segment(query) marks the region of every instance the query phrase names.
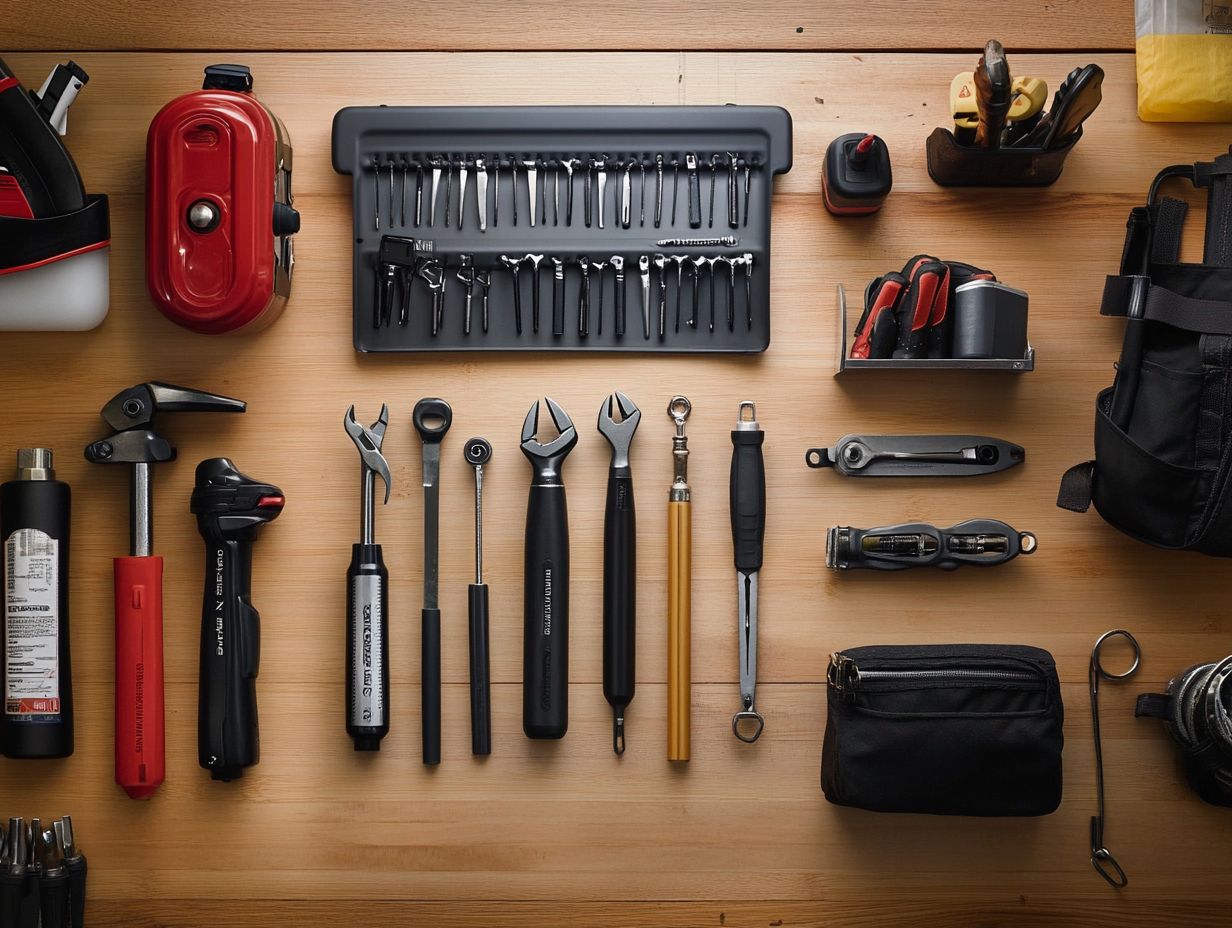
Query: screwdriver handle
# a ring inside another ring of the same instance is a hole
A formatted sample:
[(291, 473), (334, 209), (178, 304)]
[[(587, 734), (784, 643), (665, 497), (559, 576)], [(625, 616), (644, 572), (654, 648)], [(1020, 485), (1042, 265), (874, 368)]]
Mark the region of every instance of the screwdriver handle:
[(691, 503), (687, 501), (668, 501), (669, 636), (668, 641), (668, 735), (667, 757), (668, 761), (688, 761), (690, 757), (691, 709)]
[(379, 751), (381, 741), (389, 732), (388, 703), (389, 685), (388, 630), (388, 574), (380, 545), (354, 544), (352, 548), (352, 559), (347, 575), (347, 662), (346, 729), (357, 751)]
[(256, 684), (259, 665), (260, 616), (251, 603), (252, 538), (224, 538), (213, 532), (205, 537), (205, 580), (202, 608), (199, 677), (198, 748), (200, 766), (211, 771), (212, 779), (228, 781), (242, 775), (243, 770), (259, 761)]
[(40, 896), (41, 928), (68, 928), (69, 874), (65, 871), (55, 875), (43, 875), (40, 879)]
[(68, 872), (69, 880), (69, 922), (70, 928), (84, 928), (85, 922), (86, 889), (88, 869), (87, 860), (84, 854), (65, 860), (65, 867)]
[(736, 569), (745, 572), (759, 571), (762, 563), (766, 505), (765, 471), (762, 450), (764, 432), (759, 429), (738, 429), (731, 432), (733, 447), (730, 475), (730, 513)]
[(15, 875), (9, 872), (7, 867), (0, 871), (0, 928), (17, 928), (21, 923), (24, 884), (26, 878), (24, 873)]
[[(632, 475), (609, 473), (604, 524), (603, 629), (603, 694), (618, 718), (623, 718), (625, 708), (632, 702), (635, 690), (636, 606), (636, 525)], [(615, 752), (624, 753), (623, 725), (616, 730)]]
[(472, 753), (477, 756), (491, 755), (490, 689), (488, 589), (487, 584), (469, 584), (468, 590), (471, 720)]
[(135, 556), (114, 559), (115, 620), (115, 780), (131, 798), (143, 799), (151, 797), (165, 779), (165, 751), (162, 594), (163, 560), (158, 556)]
[(557, 337), (565, 335), (565, 308), (566, 286), (564, 279), (558, 275), (553, 277), (553, 325), (552, 334)]
[(567, 505), (564, 485), (535, 485), (530, 488), (525, 541), (523, 726), (525, 734), (532, 739), (560, 739), (566, 734), (568, 723), (568, 641), (569, 549)]
[(421, 643), (422, 655), (421, 680), (423, 763), (430, 766), (439, 765), (441, 758), (441, 614), (439, 609), (421, 609), (422, 623)]

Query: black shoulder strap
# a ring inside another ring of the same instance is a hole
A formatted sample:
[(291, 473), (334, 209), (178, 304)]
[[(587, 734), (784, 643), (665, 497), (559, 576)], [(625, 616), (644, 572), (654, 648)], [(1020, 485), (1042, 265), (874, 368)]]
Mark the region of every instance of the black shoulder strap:
[(1232, 267), (1232, 147), (1228, 153), (1217, 156), (1213, 163), (1200, 163), (1195, 166), (1195, 186), (1209, 186), (1204, 251), (1204, 263), (1211, 266)]
[(1076, 512), (1086, 512), (1091, 506), (1095, 461), (1087, 461), (1069, 468), (1062, 477), (1057, 500), (1057, 507)]
[(1150, 262), (1160, 264), (1175, 264), (1179, 261), (1182, 236), (1188, 205), (1186, 201), (1164, 196), (1157, 205), (1150, 254)]

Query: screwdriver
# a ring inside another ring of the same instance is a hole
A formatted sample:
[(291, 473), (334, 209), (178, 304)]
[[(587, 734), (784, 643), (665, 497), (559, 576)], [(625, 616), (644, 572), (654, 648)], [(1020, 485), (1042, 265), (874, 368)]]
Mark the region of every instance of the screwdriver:
[(674, 479), (669, 491), (668, 524), (669, 610), (668, 671), (668, 737), (667, 760), (672, 761), (686, 761), (690, 760), (691, 606), (691, 492), (687, 478), (688, 442), (685, 432), (685, 423), (691, 411), (691, 402), (685, 396), (675, 396), (669, 403), (668, 414), (677, 429), (673, 441)]
[(755, 692), (757, 673), (758, 595), (758, 575), (762, 565), (766, 507), (765, 471), (762, 449), (764, 434), (757, 421), (755, 405), (750, 401), (740, 402), (736, 428), (731, 433), (733, 448), (730, 475), (730, 515), (738, 589), (740, 684), (741, 710), (734, 715), (732, 725), (735, 736), (744, 743), (753, 743), (759, 738), (764, 727), (764, 718), (755, 710)]
[(475, 470), (475, 527), (476, 581), (468, 586), (468, 603), (472, 752), (476, 756), (491, 755), (489, 641), (488, 588), (483, 579), (482, 499), (484, 466), (491, 459), (492, 451), (490, 443), (485, 438), (477, 437), (468, 440), (464, 447), (464, 458)]

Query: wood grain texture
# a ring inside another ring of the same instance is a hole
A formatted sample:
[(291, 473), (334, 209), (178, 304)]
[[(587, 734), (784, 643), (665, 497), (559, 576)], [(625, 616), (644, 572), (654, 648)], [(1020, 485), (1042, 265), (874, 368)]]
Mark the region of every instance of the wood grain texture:
[(320, 0), (299, 0), (292, 6), (236, 0), (179, 4), (158, 0), (82, 0), (73, 4), (72, 15), (49, 17), (41, 0), (0, 0), (0, 21), (5, 22), (5, 47), (26, 50), (138, 50), (185, 49), (415, 51), (554, 50), (741, 50), (824, 51), (848, 49), (903, 50), (976, 47), (995, 36), (1011, 51), (1071, 48), (1132, 50), (1134, 42), (1133, 6), (1113, 0), (985, 0), (967, 5), (959, 15), (944, 0), (785, 0), (760, 6), (745, 0), (711, 0), (703, 6), (634, 0), (616, 6), (603, 0), (575, 0), (559, 7), (530, 0), (479, 0), (463, 5), (447, 0), (366, 0), (362, 4)]
[[(1126, 215), (1160, 165), (1211, 156), (1227, 145), (1226, 127), (1144, 125), (1135, 118), (1132, 56), (1104, 54), (1105, 102), (1053, 189), (978, 193), (936, 188), (923, 170), (923, 138), (945, 117), (948, 82), (972, 54), (257, 54), (237, 56), (254, 68), (260, 98), (285, 120), (295, 145), (297, 205), (304, 215), (292, 301), (281, 321), (257, 337), (202, 339), (163, 321), (143, 289), (144, 130), (168, 98), (199, 86), (200, 69), (217, 54), (72, 52), (93, 77), (71, 116), (70, 143), (90, 188), (113, 194), (112, 316), (93, 334), (6, 334), (0, 343), (5, 399), (0, 455), (35, 442), (56, 448), (60, 473), (75, 487), (73, 642), (79, 706), (77, 755), (56, 764), (0, 763), (0, 814), (73, 814), (91, 862), (94, 926), (330, 925), (380, 919), (416, 924), (989, 926), (1223, 924), (1232, 894), (1225, 877), (1232, 818), (1199, 802), (1183, 784), (1161, 726), (1132, 718), (1133, 698), (1189, 664), (1229, 652), (1232, 574), (1212, 559), (1153, 550), (1053, 505), (1060, 472), (1090, 455), (1094, 393), (1111, 381), (1121, 326), (1096, 313), (1103, 276), (1117, 267)], [(754, 358), (359, 356), (350, 349), (350, 181), (330, 169), (329, 123), (339, 106), (363, 103), (711, 103), (781, 103), (795, 117), (795, 168), (776, 185), (772, 348)], [(827, 806), (817, 787), (827, 653), (854, 644), (964, 641), (1037, 643), (1058, 656), (1067, 706), (1065, 803), (1040, 821), (975, 821), (876, 815)], [(117, 389), (155, 377), (247, 398), (247, 416), (168, 417), (161, 429), (179, 444), (181, 460), (156, 471), (156, 548), (166, 557), (168, 783), (150, 804), (130, 803), (111, 781), (111, 557), (127, 544), (125, 475), (83, 462), (79, 449), (104, 433), (98, 410)], [(255, 602), (263, 615), (262, 764), (239, 784), (212, 784), (194, 761), (201, 544), (186, 506), (196, 460), (221, 453), (287, 491), (287, 509), (256, 546)], [(985, 265), (1029, 292), (1038, 370), (1030, 375), (833, 375), (836, 284), (852, 289), (924, 250)], [(574, 561), (571, 732), (561, 744), (529, 743), (520, 733), (521, 546), (528, 474), (515, 442), (526, 407), (545, 392), (562, 402), (583, 432), (567, 467)], [(392, 576), (393, 731), (379, 757), (355, 756), (342, 729), (344, 571), (357, 525), (356, 455), (340, 424), (349, 403), (370, 420), (387, 400), (394, 415), (385, 446), (394, 470), (394, 497), (377, 518)], [(601, 692), (601, 533), (608, 447), (589, 424), (610, 389), (625, 388), (645, 411), (632, 456), (639, 506), (638, 682), (623, 760), (610, 754), (610, 714)], [(768, 728), (754, 748), (733, 741), (728, 722), (737, 706), (735, 608), (727, 508), (728, 433), (743, 398), (758, 401), (770, 488), (758, 699)], [(996, 571), (836, 576), (822, 570), (824, 529), (921, 518), (947, 524), (974, 516), (994, 516), (1039, 534), (1039, 553)], [(692, 398), (690, 476), (694, 488), (693, 759), (684, 771), (665, 764), (665, 505), (671, 470), (667, 399), (677, 391)], [(419, 764), (418, 656), (422, 498), (410, 408), (424, 394), (448, 398), (456, 416), (443, 457), (444, 764), (433, 772)], [(803, 451), (854, 431), (957, 431), (993, 434), (1027, 445), (1028, 463), (999, 477), (967, 482), (848, 480), (804, 468)], [(475, 433), (494, 442), (486, 495), (486, 576), (491, 587), (494, 756), (479, 762), (469, 756), (465, 587), (472, 569), (471, 474), (460, 448)], [(1103, 690), (1111, 843), (1133, 884), (1115, 895), (1088, 869), (1086, 843), (1094, 786), (1085, 677), (1088, 651), (1098, 633), (1123, 624), (1139, 635), (1146, 656), (1138, 679)], [(893, 149), (896, 191), (871, 221), (834, 221), (820, 206), (817, 181), (824, 145), (841, 131), (877, 129)], [(1016, 55), (1015, 68), (1056, 81), (1086, 54)], [(62, 55), (13, 54), (7, 61), (30, 83)], [(64, 29), (102, 28), (89, 10)], [(159, 48), (184, 43), (164, 26)]]

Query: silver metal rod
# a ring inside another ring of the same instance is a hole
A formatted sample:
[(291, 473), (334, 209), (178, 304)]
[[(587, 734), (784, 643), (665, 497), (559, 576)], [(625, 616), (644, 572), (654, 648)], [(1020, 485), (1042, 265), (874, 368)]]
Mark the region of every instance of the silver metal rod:
[(149, 463), (134, 463), (131, 470), (130, 489), (130, 511), (131, 515), (130, 534), (130, 552), (133, 557), (146, 557), (151, 555), (153, 538), (152, 495), (152, 469)]

